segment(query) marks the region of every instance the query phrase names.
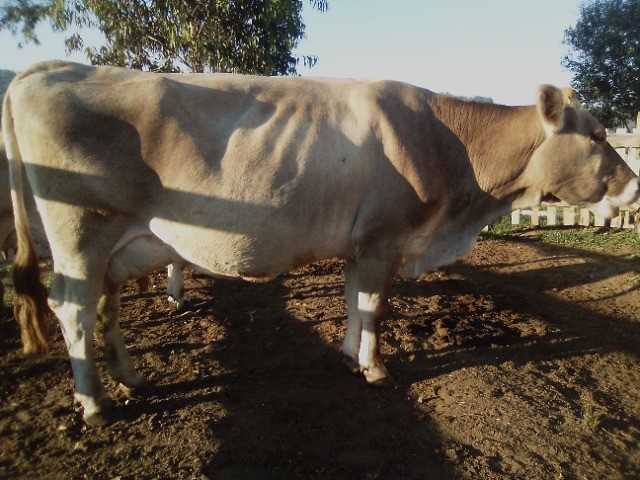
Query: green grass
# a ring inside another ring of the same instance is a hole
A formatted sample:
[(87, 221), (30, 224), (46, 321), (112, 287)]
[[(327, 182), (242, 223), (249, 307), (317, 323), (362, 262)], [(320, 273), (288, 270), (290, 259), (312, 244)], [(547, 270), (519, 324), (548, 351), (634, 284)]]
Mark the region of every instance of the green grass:
[(608, 249), (623, 247), (632, 247), (640, 250), (640, 235), (632, 230), (619, 231), (615, 230), (611, 230), (607, 232), (598, 233), (592, 229), (566, 231), (560, 230), (553, 231), (551, 230), (542, 232), (540, 236), (542, 240), (551, 243), (574, 246)]
[(604, 249), (612, 249), (624, 247), (630, 247), (640, 251), (640, 234), (634, 229), (612, 229), (606, 231), (593, 227), (564, 227), (560, 226), (544, 227), (533, 227), (526, 223), (526, 216), (520, 225), (511, 225), (510, 216), (506, 216), (489, 226), (489, 231), (482, 234), (484, 238), (512, 239), (521, 237), (526, 234), (527, 238), (540, 240), (549, 243), (571, 246)]
[(12, 266), (11, 264), (5, 264), (0, 266), (0, 278), (4, 278), (9, 276), (10, 274), (11, 276)]
[[(3, 297), (4, 305), (9, 308), (13, 307), (14, 292), (11, 281), (13, 265), (9, 263), (7, 264), (0, 265), (0, 277), (3, 281), (5, 288), (4, 296)], [(50, 290), (53, 278), (51, 271), (51, 260), (45, 260), (40, 262), (40, 267), (42, 272), (41, 277), (42, 283), (49, 292)]]
[(599, 415), (595, 413), (594, 408), (590, 405), (585, 405), (582, 410), (582, 422), (589, 430), (593, 431), (597, 430), (601, 423), (601, 419)]
[(5, 288), (3, 299), (5, 307), (11, 308), (13, 305), (14, 291), (11, 289)]

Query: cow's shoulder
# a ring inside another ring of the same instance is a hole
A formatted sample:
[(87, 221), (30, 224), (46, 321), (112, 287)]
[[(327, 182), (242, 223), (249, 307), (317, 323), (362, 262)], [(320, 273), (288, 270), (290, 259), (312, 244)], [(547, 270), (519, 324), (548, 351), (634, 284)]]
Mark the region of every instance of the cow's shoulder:
[(377, 80), (379, 81), (360, 82), (357, 87), (352, 89), (353, 93), (377, 108), (382, 112), (390, 114), (397, 113), (404, 116), (408, 112), (421, 113), (429, 112), (431, 110), (429, 104), (434, 93), (426, 89), (411, 85), (403, 82), (388, 80)]

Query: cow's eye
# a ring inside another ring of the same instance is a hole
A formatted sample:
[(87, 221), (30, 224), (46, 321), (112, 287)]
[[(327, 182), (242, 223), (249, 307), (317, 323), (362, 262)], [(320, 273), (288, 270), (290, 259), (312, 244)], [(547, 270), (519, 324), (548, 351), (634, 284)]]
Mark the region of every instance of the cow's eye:
[(590, 137), (592, 142), (598, 144), (604, 144), (606, 141), (606, 134), (603, 132), (597, 131), (599, 132), (593, 132)]

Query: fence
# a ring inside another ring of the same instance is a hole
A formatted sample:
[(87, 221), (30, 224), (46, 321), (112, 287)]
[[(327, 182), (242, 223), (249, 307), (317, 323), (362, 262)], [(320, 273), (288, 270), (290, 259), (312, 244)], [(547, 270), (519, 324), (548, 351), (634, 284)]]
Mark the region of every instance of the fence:
[[(590, 212), (587, 208), (561, 204), (545, 204), (530, 209), (522, 210), (514, 210), (511, 214), (511, 225), (519, 225), (522, 221), (523, 216), (530, 217), (530, 224), (534, 226), (542, 225), (551, 226), (593, 226), (597, 227), (605, 225), (605, 219)], [(627, 208), (620, 209), (620, 215), (610, 220), (610, 226), (613, 228), (632, 229), (636, 226), (633, 216), (633, 212)]]
[[(568, 205), (548, 204), (544, 204), (539, 207), (523, 210), (514, 210), (511, 215), (511, 223), (518, 226), (525, 215), (531, 217), (531, 225), (537, 226), (543, 224), (550, 226), (558, 225), (571, 226), (605, 226), (605, 219), (592, 213), (586, 208)], [(627, 133), (625, 129), (618, 129), (615, 134), (608, 135), (607, 140), (616, 150), (637, 175), (640, 171), (640, 128), (635, 128), (632, 133)], [(640, 225), (635, 224), (633, 213), (630, 209), (621, 209), (620, 215), (610, 221), (610, 227), (616, 228), (630, 229), (636, 227), (640, 235)]]

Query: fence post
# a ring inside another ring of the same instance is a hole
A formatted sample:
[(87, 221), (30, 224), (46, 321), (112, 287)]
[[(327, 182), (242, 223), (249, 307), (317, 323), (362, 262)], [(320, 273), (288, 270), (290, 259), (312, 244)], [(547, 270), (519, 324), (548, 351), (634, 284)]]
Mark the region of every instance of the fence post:
[(621, 228), (622, 226), (622, 218), (621, 214), (610, 220), (610, 227), (613, 228)]
[(532, 209), (531, 218), (531, 222), (532, 226), (538, 226), (539, 224), (539, 207), (533, 207)]
[(557, 222), (557, 207), (553, 205), (549, 205), (546, 207), (547, 215), (547, 226), (555, 226)]
[(590, 224), (590, 212), (587, 208), (582, 208), (580, 211), (579, 225), (582, 226), (588, 227)]
[(563, 224), (566, 226), (574, 226), (575, 224), (575, 207), (571, 206), (566, 206), (568, 207), (563, 207)]

